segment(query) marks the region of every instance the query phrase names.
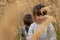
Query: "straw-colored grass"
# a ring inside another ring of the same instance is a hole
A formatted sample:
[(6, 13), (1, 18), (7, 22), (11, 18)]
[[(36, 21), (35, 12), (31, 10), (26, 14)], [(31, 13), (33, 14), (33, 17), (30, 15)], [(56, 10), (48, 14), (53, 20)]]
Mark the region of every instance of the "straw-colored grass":
[[(18, 32), (19, 32), (18, 30), (20, 29), (20, 27), (22, 27), (23, 26), (23, 18), (25, 14), (29, 13), (32, 14), (32, 10), (35, 5), (39, 4), (39, 3), (44, 3), (45, 4), (45, 6), (52, 6), (51, 10), (52, 12), (49, 15), (52, 15), (57, 21), (56, 23), (54, 23), (55, 28), (57, 30), (57, 34), (59, 36), (59, 31), (58, 30), (59, 30), (60, 18), (59, 18), (60, 17), (60, 0), (9, 0), (7, 1), (7, 0), (2, 0), (0, 1), (0, 40), (5, 40), (6, 39), (6, 40), (14, 40), (14, 39), (17, 39), (15, 38), (17, 34), (17, 38), (19, 40), (18, 37), (19, 37)], [(59, 37), (56, 37), (59, 38)], [(20, 26), (18, 27), (18, 26)], [(3, 8), (4, 8), (4, 9)], [(18, 25), (17, 25), (18, 24)], [(55, 25), (56, 24), (56, 25)], [(58, 29), (58, 30), (57, 29)], [(58, 40), (59, 40), (59, 39)]]

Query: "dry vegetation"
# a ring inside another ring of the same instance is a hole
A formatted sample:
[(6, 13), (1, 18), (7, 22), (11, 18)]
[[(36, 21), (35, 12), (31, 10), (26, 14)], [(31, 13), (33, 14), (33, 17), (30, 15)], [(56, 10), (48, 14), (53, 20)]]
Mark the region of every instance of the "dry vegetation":
[[(59, 17), (60, 13), (59, 15), (60, 11), (60, 0), (0, 0), (0, 40), (15, 40), (17, 38), (19, 40), (18, 30), (21, 29), (19, 28), (23, 26), (23, 20), (22, 20), (25, 14), (29, 13), (32, 14), (32, 9), (34, 6), (35, 5), (40, 4), (38, 3), (42, 3), (46, 5), (47, 6), (52, 6), (51, 10), (52, 10), (50, 14), (48, 15), (51, 15), (55, 18), (57, 22), (55, 23), (54, 24), (57, 34), (58, 36), (59, 34), (59, 30), (60, 30), (59, 26), (60, 22), (60, 15)], [(59, 38), (60, 36), (57, 37), (58, 39), (59, 40)], [(16, 35), (17, 35), (17, 36), (16, 37)]]

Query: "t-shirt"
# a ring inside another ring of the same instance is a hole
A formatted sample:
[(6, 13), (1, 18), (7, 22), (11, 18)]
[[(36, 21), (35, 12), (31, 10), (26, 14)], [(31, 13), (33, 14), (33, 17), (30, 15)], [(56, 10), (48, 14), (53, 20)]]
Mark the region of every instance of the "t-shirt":
[[(56, 35), (53, 25), (50, 23), (49, 27), (47, 28), (46, 29), (42, 35), (39, 39), (40, 40), (48, 40), (46, 39), (51, 40), (56, 40)], [(33, 22), (30, 27), (28, 33), (27, 40), (31, 40), (30, 39), (33, 33), (34, 34), (35, 33), (38, 28), (39, 28), (37, 23), (35, 22)]]
[(20, 32), (20, 34), (23, 38), (23, 40), (26, 40), (26, 38), (28, 34), (28, 29), (30, 28), (28, 28), (24, 26), (24, 28), (23, 26)]

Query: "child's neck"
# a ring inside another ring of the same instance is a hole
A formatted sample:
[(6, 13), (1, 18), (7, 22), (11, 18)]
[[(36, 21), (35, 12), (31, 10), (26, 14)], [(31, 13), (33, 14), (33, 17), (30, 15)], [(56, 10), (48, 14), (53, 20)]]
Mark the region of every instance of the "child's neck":
[(41, 24), (43, 22), (40, 22), (36, 21), (37, 24)]

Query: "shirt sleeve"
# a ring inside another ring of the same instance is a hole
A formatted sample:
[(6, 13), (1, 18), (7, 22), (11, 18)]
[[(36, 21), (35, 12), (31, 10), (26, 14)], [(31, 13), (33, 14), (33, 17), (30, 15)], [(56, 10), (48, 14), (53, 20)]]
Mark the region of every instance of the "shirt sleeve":
[(57, 40), (56, 37), (56, 33), (54, 28), (52, 24), (50, 24), (49, 36), (49, 40)]

